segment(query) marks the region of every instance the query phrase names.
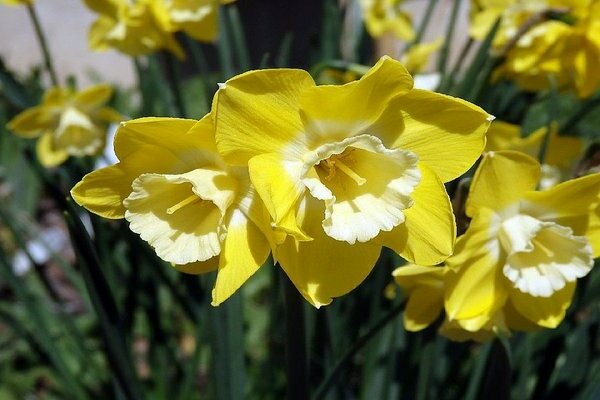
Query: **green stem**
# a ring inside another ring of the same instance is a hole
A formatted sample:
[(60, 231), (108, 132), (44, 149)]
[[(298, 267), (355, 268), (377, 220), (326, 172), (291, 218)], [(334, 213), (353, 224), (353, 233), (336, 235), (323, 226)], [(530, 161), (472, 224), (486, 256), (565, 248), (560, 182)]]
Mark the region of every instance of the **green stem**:
[(187, 115), (186, 108), (182, 93), (179, 84), (180, 78), (178, 61), (176, 59), (172, 54), (165, 52), (163, 60), (164, 62), (164, 69), (166, 77), (170, 90), (172, 94), (175, 107), (179, 116), (185, 118)]
[(58, 86), (59, 82), (52, 61), (50, 54), (48, 45), (44, 34), (36, 11), (33, 5), (28, 3), (26, 7), (35, 30), (36, 36), (42, 51), (44, 59), (44, 63), (47, 70), (50, 76), (51, 81), (54, 86)]
[(490, 356), (491, 351), (491, 347), (492, 347), (490, 343), (486, 343), (486, 344), (482, 346), (474, 367), (471, 373), (471, 378), (468, 385), (465, 400), (474, 400), (476, 399), (481, 386), (481, 381), (482, 381), (486, 366), (488, 363), (488, 359)]
[(550, 91), (550, 96), (548, 102), (548, 118), (546, 131), (542, 142), (539, 150), (538, 157), (540, 164), (544, 164), (549, 143), (552, 134), (555, 117), (558, 111), (558, 103), (556, 89), (556, 83), (555, 79), (551, 76), (549, 76)]
[(460, 0), (454, 0), (451, 14), (446, 33), (444, 44), (440, 52), (438, 64), (438, 69), (442, 77), (443, 82), (446, 78), (447, 64), (450, 47), (454, 33), (456, 24), (457, 17), (461, 2)]
[(507, 349), (499, 339), (495, 339), (491, 347), (491, 352), (488, 364), (486, 368), (486, 375), (479, 398), (483, 399), (498, 400), (509, 400), (512, 386), (511, 381), (512, 369), (509, 355)]
[(363, 335), (356, 340), (345, 352), (319, 386), (315, 392), (313, 399), (320, 399), (324, 398), (331, 386), (335, 382), (346, 365), (355, 355), (359, 350), (363, 347), (385, 327), (389, 323), (395, 319), (399, 313), (405, 309), (405, 303), (403, 302), (392, 309), (376, 323)]
[(437, 4), (438, 0), (429, 0), (429, 2), (423, 18), (420, 24), (419, 28), (415, 37), (412, 42), (409, 43), (403, 50), (401, 54), (405, 53), (411, 47), (419, 43), (420, 43), (427, 28), (428, 27), (432, 17), (434, 8)]
[(600, 94), (596, 94), (596, 95), (590, 98), (570, 117), (563, 123), (559, 126), (558, 132), (561, 133), (568, 132), (581, 122), (582, 119), (589, 113), (597, 108), (600, 104)]
[(307, 363), (303, 301), (296, 288), (286, 275), (284, 278), (284, 299), (285, 309), (286, 343), (285, 342), (286, 356), (287, 392), (287, 400), (305, 400), (309, 398), (308, 384)]

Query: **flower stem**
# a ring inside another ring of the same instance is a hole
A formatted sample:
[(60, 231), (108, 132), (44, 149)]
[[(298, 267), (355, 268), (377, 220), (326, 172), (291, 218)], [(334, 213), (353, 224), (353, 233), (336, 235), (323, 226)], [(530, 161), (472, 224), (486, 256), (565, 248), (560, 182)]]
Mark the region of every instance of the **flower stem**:
[(296, 288), (286, 275), (284, 278), (284, 295), (285, 313), (286, 341), (285, 345), (286, 355), (287, 395), (288, 400), (305, 400), (309, 398), (308, 384), (307, 363), (303, 301)]
[(313, 399), (320, 399), (324, 398), (330, 388), (335, 382), (341, 372), (346, 365), (356, 354), (364, 346), (384, 328), (389, 323), (395, 319), (399, 313), (405, 309), (405, 302), (402, 303), (393, 308), (367, 331), (367, 332), (360, 337), (348, 348), (340, 359), (339, 359), (319, 386), (315, 392)]
[(186, 117), (187, 115), (184, 99), (179, 85), (180, 77), (178, 68), (179, 68), (177, 59), (171, 53), (164, 52), (164, 69), (166, 77), (173, 99), (175, 107), (179, 117)]
[(59, 83), (56, 72), (54, 68), (50, 54), (48, 45), (44, 34), (36, 11), (33, 4), (27, 4), (26, 8), (27, 8), (30, 18), (34, 26), (35, 31), (37, 39), (41, 48), (43, 55), (45, 67), (50, 77), (51, 81), (54, 86), (58, 86)]

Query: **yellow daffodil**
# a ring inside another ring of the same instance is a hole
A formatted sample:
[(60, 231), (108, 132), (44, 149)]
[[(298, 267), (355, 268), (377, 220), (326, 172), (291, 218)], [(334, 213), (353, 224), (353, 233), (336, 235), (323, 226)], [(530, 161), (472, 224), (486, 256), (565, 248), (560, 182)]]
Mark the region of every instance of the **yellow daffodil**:
[(600, 77), (596, 72), (600, 66), (600, 27), (600, 0), (553, 0), (524, 2), (508, 1), (479, 1), (479, 12), (474, 13), (471, 34), (480, 39), (498, 17), (502, 15), (502, 23), (494, 41), (495, 50), (506, 51), (504, 63), (496, 70), (495, 77), (503, 76), (514, 81), (525, 90), (535, 91), (548, 88), (550, 84), (549, 76), (553, 77), (558, 87), (562, 89), (572, 89), (582, 98), (588, 97), (600, 89)]
[(218, 11), (221, 4), (231, 3), (233, 0), (161, 0), (164, 6), (169, 19), (170, 30), (174, 32), (179, 31), (183, 31), (193, 38), (200, 41), (207, 42), (212, 42), (217, 38), (218, 30)]
[[(405, 291), (408, 298), (403, 318), (406, 330), (416, 332), (426, 328), (441, 316), (444, 308), (445, 287), (449, 269), (445, 266), (437, 267), (414, 265), (408, 265), (396, 269), (393, 273), (396, 283)], [(491, 317), (477, 317), (469, 319), (458, 319), (450, 320), (446, 317), (438, 330), (440, 334), (454, 341), (463, 341), (472, 340), (483, 342), (498, 336), (509, 336), (511, 330), (526, 331), (534, 331), (542, 328), (528, 321), (515, 310), (511, 303), (506, 303), (503, 308), (495, 311)]]
[(408, 41), (413, 39), (415, 35), (409, 14), (400, 9), (405, 0), (360, 0), (363, 17), (367, 30), (371, 36), (377, 38), (387, 33), (391, 33), (398, 38)]
[(418, 331), (430, 325), (445, 311), (446, 316), (439, 333), (454, 340), (471, 340), (484, 341), (497, 336), (507, 336), (512, 331), (529, 331), (556, 327), (562, 320), (573, 296), (577, 279), (587, 274), (593, 266), (593, 257), (600, 255), (600, 173), (565, 182), (545, 191), (534, 191), (541, 173), (539, 164), (532, 158), (522, 153), (511, 151), (488, 152), (479, 167), (473, 180), (467, 205), (467, 214), (473, 219), (465, 234), (458, 238), (454, 254), (440, 267), (410, 265), (398, 268), (392, 273), (396, 281), (406, 292), (408, 297), (404, 320), (407, 331)]
[(138, 234), (153, 247), (160, 258), (175, 265), (181, 271), (195, 274), (219, 269), (213, 293), (213, 305), (218, 305), (232, 294), (264, 263), (270, 252), (270, 246), (265, 234), (269, 234), (270, 228), (263, 206), (251, 187), (246, 167), (228, 167), (223, 163), (215, 146), (212, 113), (199, 121), (170, 118), (143, 118), (122, 123), (113, 143), (120, 163), (89, 173), (70, 191), (76, 202), (98, 215), (111, 219), (125, 218), (129, 223), (130, 229)]
[(593, 258), (600, 255), (600, 244), (597, 225), (590, 223), (599, 200), (600, 190), (600, 174), (594, 174), (565, 182), (545, 191), (535, 191), (541, 173), (539, 164), (532, 158), (518, 151), (488, 152), (474, 176), (466, 206), (467, 215), (473, 218), (467, 232), (458, 239), (454, 255), (445, 262), (449, 269), (446, 276), (445, 307), (449, 320), (466, 320), (476, 318), (478, 322), (471, 325), (472, 332), (491, 320), (495, 312), (509, 303), (525, 319), (538, 326), (552, 328), (561, 322), (573, 296), (577, 279), (586, 275), (593, 266)]
[(415, 74), (420, 73), (427, 65), (430, 59), (431, 55), (439, 50), (443, 44), (443, 38), (438, 38), (437, 40), (427, 43), (422, 43), (414, 45), (402, 56), (401, 61), (410, 74)]
[(248, 165), (252, 182), (270, 214), (277, 230), (287, 235), (273, 254), (303, 296), (315, 306), (325, 305), (356, 287), (369, 273), (378, 257), (382, 245), (391, 248), (410, 261), (431, 265), (442, 261), (452, 253), (455, 234), (455, 222), (443, 183), (456, 178), (469, 169), (483, 149), (490, 116), (480, 108), (459, 99), (412, 88), (412, 78), (400, 63), (385, 56), (358, 81), (339, 86), (317, 86), (306, 71), (289, 69), (251, 71), (235, 77), (223, 84), (217, 94), (216, 135), (217, 146), (225, 161), (234, 165)]
[(113, 109), (105, 106), (113, 92), (111, 87), (107, 85), (96, 85), (79, 92), (67, 88), (55, 87), (46, 92), (40, 105), (26, 110), (19, 114), (9, 122), (8, 128), (19, 136), (26, 138), (39, 138), (37, 144), (37, 154), (40, 161), (44, 166), (51, 167), (61, 164), (70, 156), (81, 156), (97, 154), (103, 148), (105, 140), (107, 123), (121, 121), (122, 116)]
[[(539, 186), (540, 189), (546, 189), (569, 178), (572, 174), (572, 169), (577, 159), (583, 154), (583, 141), (575, 137), (558, 135), (554, 128), (550, 134), (542, 167), (542, 175)], [(522, 137), (520, 127), (516, 125), (496, 120), (491, 123), (487, 136), (486, 151), (510, 150), (521, 151), (535, 158), (539, 156), (540, 150), (545, 140), (547, 128), (543, 127), (535, 131), (526, 137)]]
[(84, 0), (86, 5), (100, 16), (91, 27), (89, 33), (89, 42), (92, 49), (102, 51), (113, 48), (123, 53), (134, 56), (149, 54), (164, 49), (171, 51), (179, 58), (184, 58), (184, 52), (171, 33), (168, 13), (162, 3), (156, 0), (142, 0), (132, 3), (126, 0)]
[(113, 48), (130, 55), (140, 55), (149, 54), (164, 49), (171, 51), (179, 58), (184, 58), (183, 50), (174, 37), (174, 32), (183, 31), (197, 40), (208, 42), (216, 40), (218, 30), (218, 10), (221, 4), (229, 3), (233, 0), (139, 0), (133, 3), (126, 0), (84, 0), (89, 8), (100, 14), (100, 18), (95, 22), (90, 31), (90, 44), (93, 49), (102, 50), (109, 48)]

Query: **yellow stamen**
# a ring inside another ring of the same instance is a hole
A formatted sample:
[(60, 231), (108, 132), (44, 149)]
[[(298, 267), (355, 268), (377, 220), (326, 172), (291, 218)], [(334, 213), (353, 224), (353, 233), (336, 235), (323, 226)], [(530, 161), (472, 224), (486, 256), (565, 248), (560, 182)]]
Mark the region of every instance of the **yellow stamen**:
[(357, 185), (361, 186), (366, 183), (366, 179), (360, 176), (338, 158), (335, 162), (335, 166), (341, 170), (343, 172), (349, 177), (357, 183)]
[(555, 253), (555, 252), (550, 249), (542, 243), (542, 241), (534, 239), (533, 241), (536, 247), (540, 249), (541, 251), (545, 253), (546, 256), (550, 257), (554, 257)]
[(173, 206), (166, 209), (167, 213), (167, 214), (171, 215), (172, 214), (184, 207), (202, 200), (201, 198), (194, 194), (193, 194), (179, 202)]

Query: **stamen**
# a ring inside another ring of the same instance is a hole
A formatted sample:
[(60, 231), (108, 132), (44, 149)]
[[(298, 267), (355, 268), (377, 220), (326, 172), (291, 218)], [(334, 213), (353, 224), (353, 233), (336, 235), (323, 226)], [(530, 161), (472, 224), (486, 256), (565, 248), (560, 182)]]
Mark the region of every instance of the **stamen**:
[(542, 241), (534, 239), (533, 241), (537, 248), (538, 248), (544, 252), (546, 256), (550, 257), (554, 257), (555, 253), (554, 251), (550, 249), (542, 243)]
[(338, 168), (343, 172), (349, 177), (357, 183), (357, 185), (361, 186), (366, 183), (366, 179), (360, 176), (338, 158), (338, 159), (335, 160), (335, 166)]
[(199, 196), (193, 194), (179, 202), (173, 206), (168, 208), (167, 208), (166, 212), (170, 215), (174, 213), (184, 207), (202, 200)]

